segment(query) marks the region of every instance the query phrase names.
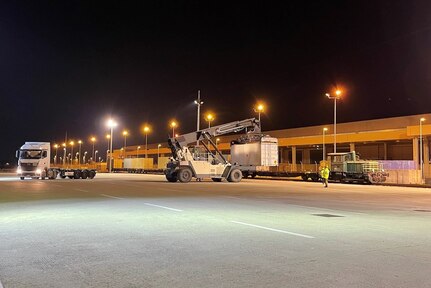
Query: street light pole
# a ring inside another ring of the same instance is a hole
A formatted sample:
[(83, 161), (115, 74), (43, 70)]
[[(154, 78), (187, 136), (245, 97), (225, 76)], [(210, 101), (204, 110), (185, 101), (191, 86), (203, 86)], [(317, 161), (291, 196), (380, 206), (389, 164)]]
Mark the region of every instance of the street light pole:
[(261, 113), (264, 111), (264, 107), (265, 108), (263, 104), (258, 104), (256, 108), (253, 110), (258, 113), (258, 119), (260, 128), (262, 131), (261, 118)]
[(337, 99), (340, 99), (342, 93), (341, 90), (336, 90), (335, 92), (335, 96), (332, 96), (328, 93), (324, 94), (330, 99), (333, 99), (334, 101), (334, 153), (336, 153), (336, 142), (337, 144), (336, 135), (336, 117), (337, 113), (336, 111), (337, 103)]
[(74, 141), (72, 141), (70, 142), (71, 148), (71, 156), (72, 154), (71, 159), (71, 163), (73, 166), (73, 151)]
[(208, 122), (208, 128), (211, 128), (211, 121), (213, 121), (215, 119), (213, 115), (211, 114), (207, 114), (206, 119)]
[(159, 150), (161, 146), (161, 144), (158, 144), (157, 149), (158, 147), (157, 154), (157, 165), (159, 165), (159, 159), (160, 155)]
[(113, 145), (113, 128), (117, 126), (117, 124), (114, 120), (110, 119), (109, 121), (108, 119), (108, 126), (110, 129), (110, 147), (109, 151), (110, 149), (109, 173), (113, 172), (112, 171), (112, 160), (113, 155), (112, 151)]
[(97, 156), (98, 150), (96, 150), (94, 156), (96, 158), (93, 158), (93, 162), (94, 160), (97, 164)]
[(126, 158), (126, 145), (127, 147), (126, 143), (126, 139), (128, 135), (128, 131), (126, 130), (123, 131), (124, 141), (124, 153), (123, 158)]
[(80, 156), (81, 158), (81, 150), (82, 142), (80, 139), (78, 142), (79, 146), (78, 161), (78, 165), (82, 164), (81, 163)]
[(172, 131), (172, 138), (176, 137), (175, 136), (175, 128), (177, 125), (176, 121), (172, 121), (170, 127), (171, 125)]
[(59, 145), (57, 144), (55, 144), (54, 147), (56, 150), (54, 163), (56, 166), (57, 162), (57, 158), (58, 150)]
[(139, 148), (140, 150), (141, 146), (137, 146), (137, 149), (136, 158), (138, 158)]
[(423, 140), (422, 122), (426, 121), (425, 120), (425, 118), (421, 118), (420, 121), (420, 155), (420, 166), (421, 180), (421, 184), (423, 183), (424, 177), (423, 160)]
[(324, 161), (326, 157), (326, 153), (325, 140), (325, 132), (328, 131), (328, 128), (324, 127), (326, 128), (323, 128), (323, 139), (322, 137), (323, 146), (322, 144), (323, 149), (322, 160)]
[(62, 143), (64, 144), (61, 146), (65, 147), (63, 148), (64, 152), (63, 159), (63, 167), (65, 165), (66, 161), (66, 157), (67, 151), (66, 146), (67, 148), (66, 143)]
[(92, 156), (94, 160), (95, 158), (95, 143), (96, 139), (95, 137), (91, 137), (91, 139), (90, 139), (92, 143)]
[[(201, 101), (200, 94), (200, 90), (198, 90), (198, 96), (197, 100), (194, 101), (194, 102), (197, 106), (197, 131), (201, 130), (200, 129), (200, 109), (201, 105), (205, 104), (203, 103), (205, 102)], [(199, 144), (199, 140), (198, 139), (196, 143), (198, 147)]]

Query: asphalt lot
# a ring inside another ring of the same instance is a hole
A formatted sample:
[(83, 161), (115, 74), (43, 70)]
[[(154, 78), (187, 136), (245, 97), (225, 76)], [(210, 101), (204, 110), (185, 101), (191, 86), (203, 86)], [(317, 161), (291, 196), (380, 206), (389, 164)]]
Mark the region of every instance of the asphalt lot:
[(244, 180), (240, 183), (215, 183), (211, 182), (169, 183), (161, 175), (99, 174), (92, 180), (19, 180), (11, 175), (0, 175), (0, 287), (161, 287), (431, 287), (431, 189), (415, 188), (335, 184), (324, 190), (321, 184), (290, 181)]

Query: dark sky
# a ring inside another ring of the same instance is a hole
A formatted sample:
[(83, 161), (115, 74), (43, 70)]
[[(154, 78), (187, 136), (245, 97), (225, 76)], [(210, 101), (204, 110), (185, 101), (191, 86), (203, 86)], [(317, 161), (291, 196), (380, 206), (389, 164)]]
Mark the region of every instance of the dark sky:
[(380, 1), (228, 1), (135, 1), (82, 1), (12, 1), (0, 4), (0, 115), (1, 124), (0, 162), (13, 161), (14, 151), (25, 141), (41, 141), (62, 142), (67, 131), (69, 138), (87, 140), (91, 134), (98, 135), (100, 150), (106, 149), (106, 139), (100, 139), (107, 131), (105, 121), (111, 114), (118, 122), (115, 147), (121, 147), (120, 129), (127, 128), (131, 134), (127, 143), (140, 145), (145, 139), (138, 129), (144, 121), (150, 123), (154, 130), (148, 141), (165, 143), (169, 132), (168, 121), (174, 117), (179, 121), (179, 133), (191, 132), (196, 126), (196, 108), (192, 103), (199, 88), (204, 101), (203, 112), (210, 110), (216, 114), (216, 124), (253, 117), (253, 106), (259, 98), (267, 103), (267, 114), (262, 116), (263, 130), (269, 130), (332, 123), (333, 103), (323, 96), (338, 84), (345, 92), (345, 96), (338, 106), (338, 120), (342, 122), (431, 112), (431, 1)]

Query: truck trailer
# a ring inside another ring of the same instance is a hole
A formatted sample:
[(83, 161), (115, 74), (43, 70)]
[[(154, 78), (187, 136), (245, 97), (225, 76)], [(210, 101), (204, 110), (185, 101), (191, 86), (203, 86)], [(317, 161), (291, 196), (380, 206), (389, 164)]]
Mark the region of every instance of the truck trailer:
[(96, 169), (69, 169), (50, 167), (51, 151), (49, 142), (25, 142), (20, 149), (16, 151), (16, 156), (18, 159), (17, 175), (23, 180), (27, 177), (34, 179), (55, 179), (59, 177), (63, 179), (67, 177), (71, 179), (93, 179), (96, 174)]

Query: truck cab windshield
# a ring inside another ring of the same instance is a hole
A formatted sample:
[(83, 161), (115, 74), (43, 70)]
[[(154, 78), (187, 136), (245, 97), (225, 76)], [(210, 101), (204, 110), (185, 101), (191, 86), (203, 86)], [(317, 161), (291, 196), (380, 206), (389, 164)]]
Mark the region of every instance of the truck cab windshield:
[(42, 150), (20, 150), (19, 153), (19, 158), (22, 159), (41, 159), (42, 157)]

